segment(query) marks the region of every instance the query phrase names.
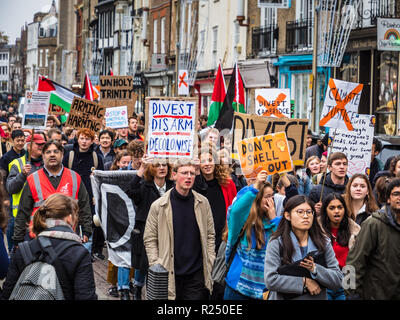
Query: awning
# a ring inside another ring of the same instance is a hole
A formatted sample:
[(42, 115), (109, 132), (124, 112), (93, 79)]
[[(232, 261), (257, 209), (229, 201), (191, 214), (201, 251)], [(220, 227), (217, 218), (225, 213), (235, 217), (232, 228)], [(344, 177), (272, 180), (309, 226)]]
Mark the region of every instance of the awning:
[(272, 63), (268, 62), (264, 60), (260, 60), (258, 61), (254, 61), (250, 63), (239, 63), (239, 69), (243, 79), (245, 88), (266, 88), (271, 87), (270, 75), (275, 75), (275, 68)]

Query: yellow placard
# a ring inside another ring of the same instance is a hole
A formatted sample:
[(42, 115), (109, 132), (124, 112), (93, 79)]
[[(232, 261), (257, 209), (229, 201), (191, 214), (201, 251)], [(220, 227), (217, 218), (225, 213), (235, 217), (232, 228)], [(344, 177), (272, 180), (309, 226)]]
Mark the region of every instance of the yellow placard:
[(266, 170), (269, 176), (275, 173), (279, 173), (293, 171), (293, 163), (290, 154), (289, 146), (285, 132), (281, 132), (277, 133), (245, 139), (238, 142), (237, 148), (243, 174), (248, 179), (255, 178), (261, 170)]

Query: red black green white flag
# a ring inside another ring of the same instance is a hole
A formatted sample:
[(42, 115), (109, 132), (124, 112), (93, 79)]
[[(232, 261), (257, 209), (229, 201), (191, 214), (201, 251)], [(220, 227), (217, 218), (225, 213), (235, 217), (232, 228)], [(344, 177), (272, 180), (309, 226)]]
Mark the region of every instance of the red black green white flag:
[(215, 127), (220, 131), (226, 129), (231, 130), (233, 121), (234, 111), (238, 112), (245, 113), (245, 98), (243, 80), (240, 73), (236, 63), (229, 83), (228, 88), (221, 111), (220, 111), (218, 119), (215, 123)]
[(212, 103), (211, 103), (209, 111), (208, 116), (207, 126), (210, 126), (214, 124), (217, 120), (221, 111), (226, 94), (226, 89), (225, 82), (223, 74), (221, 62), (218, 67), (218, 69), (214, 85), (212, 96)]

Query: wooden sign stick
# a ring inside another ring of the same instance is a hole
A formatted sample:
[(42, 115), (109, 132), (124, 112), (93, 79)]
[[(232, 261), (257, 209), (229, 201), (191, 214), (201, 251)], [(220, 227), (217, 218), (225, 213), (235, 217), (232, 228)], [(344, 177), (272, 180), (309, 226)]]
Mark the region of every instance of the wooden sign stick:
[[(319, 203), (320, 202), (322, 201), (323, 191), (325, 183), (327, 172), (327, 168), (328, 164), (325, 169), (323, 181), (321, 191)], [(336, 135), (336, 129), (337, 131), (336, 127), (334, 133), (333, 138), (329, 147), (330, 148), (330, 152), (332, 151), (333, 145)], [(329, 152), (328, 153), (329, 155)]]
[(33, 141), (34, 139), (35, 130), (33, 127), (32, 132), (32, 134), (31, 139), (29, 151), (28, 161), (29, 163), (31, 162), (32, 148)]

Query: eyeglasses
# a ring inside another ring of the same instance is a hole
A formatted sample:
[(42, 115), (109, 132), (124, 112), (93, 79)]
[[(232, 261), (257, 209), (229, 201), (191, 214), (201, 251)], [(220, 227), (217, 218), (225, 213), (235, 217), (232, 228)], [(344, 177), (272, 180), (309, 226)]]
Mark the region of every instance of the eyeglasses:
[(398, 197), (396, 198), (400, 197), (400, 192), (395, 192), (391, 193), (392, 198), (393, 197)]
[(315, 215), (314, 214), (314, 212), (310, 209), (306, 210), (302, 209), (299, 209), (295, 210), (296, 214), (301, 217), (303, 217), (306, 213), (307, 217)]
[(195, 176), (196, 174), (195, 172), (191, 171), (185, 171), (181, 172), (177, 172), (180, 174), (184, 176)]

